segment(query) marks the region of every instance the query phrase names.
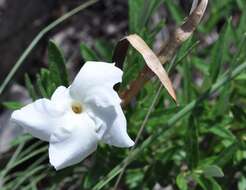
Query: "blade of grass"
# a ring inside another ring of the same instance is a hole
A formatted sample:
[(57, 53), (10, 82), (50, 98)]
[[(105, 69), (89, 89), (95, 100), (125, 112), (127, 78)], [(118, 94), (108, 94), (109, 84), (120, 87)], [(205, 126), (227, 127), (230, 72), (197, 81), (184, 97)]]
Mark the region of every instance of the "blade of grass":
[(15, 151), (13, 155), (7, 165), (5, 169), (6, 170), (3, 170), (0, 174), (0, 176), (1, 182), (2, 180), (6, 174), (9, 169), (13, 166), (18, 156), (21, 152), (25, 144), (26, 143), (23, 143), (18, 146), (18, 147)]
[(7, 166), (3, 172), (5, 174), (7, 173), (13, 168), (24, 162), (33, 157), (43, 152), (47, 151), (48, 148), (46, 147), (44, 147), (39, 149), (35, 151), (34, 151), (26, 156), (22, 158), (20, 160), (16, 160), (14, 161), (16, 162), (12, 163), (11, 164), (8, 168)]
[(26, 58), (37, 44), (44, 35), (46, 34), (55, 27), (67, 19), (81, 11), (90, 6), (94, 4), (100, 0), (90, 0), (73, 9), (56, 20), (50, 24), (42, 30), (40, 32), (34, 39), (31, 43), (23, 53), (20, 57), (3, 82), (0, 87), (0, 96), (12, 78), (19, 68), (23, 63)]
[(41, 165), (43, 166), (39, 166), (30, 171), (25, 173), (25, 175), (24, 175), (17, 181), (15, 185), (12, 189), (13, 190), (20, 189), (20, 185), (25, 182), (25, 180), (32, 176), (38, 172), (39, 172), (44, 169), (45, 169), (45, 166)]

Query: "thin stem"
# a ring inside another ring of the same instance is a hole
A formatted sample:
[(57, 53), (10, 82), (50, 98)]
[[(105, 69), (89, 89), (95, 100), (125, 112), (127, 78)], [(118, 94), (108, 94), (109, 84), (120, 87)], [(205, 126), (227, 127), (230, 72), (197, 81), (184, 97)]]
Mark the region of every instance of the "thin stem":
[(50, 24), (42, 30), (39, 33), (34, 39), (31, 43), (23, 53), (17, 61), (16, 63), (9, 73), (0, 87), (0, 95), (2, 94), (4, 90), (19, 68), (23, 63), (26, 58), (41, 39), (43, 36), (55, 27), (70, 17), (74, 15), (88, 7), (94, 4), (100, 0), (90, 0), (85, 3), (82, 4), (74, 9), (73, 9), (56, 20)]
[[(163, 90), (163, 86), (161, 83), (156, 94), (150, 106), (142, 124), (137, 134), (135, 141), (135, 145), (131, 148), (130, 153), (131, 154), (134, 150), (139, 141), (140, 138), (151, 114), (154, 109), (155, 106), (160, 95), (162, 88)], [(116, 190), (123, 175), (125, 170), (129, 163), (128, 160), (127, 160), (124, 165), (120, 173), (120, 174), (117, 179), (113, 189)]]

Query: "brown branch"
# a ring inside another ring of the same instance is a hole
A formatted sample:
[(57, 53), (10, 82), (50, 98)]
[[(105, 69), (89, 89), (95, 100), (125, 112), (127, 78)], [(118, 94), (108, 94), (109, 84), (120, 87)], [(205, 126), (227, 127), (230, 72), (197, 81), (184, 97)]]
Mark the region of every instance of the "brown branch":
[[(172, 33), (166, 45), (162, 47), (158, 54), (158, 56), (162, 64), (164, 64), (170, 60), (173, 56), (182, 43), (184, 42), (191, 36), (198, 26), (205, 12), (207, 6), (208, 0), (200, 0), (199, 4), (198, 5), (194, 10), (188, 17), (185, 22)], [(129, 104), (132, 98), (136, 96), (142, 88), (149, 80), (155, 76), (153, 72), (149, 69), (147, 65), (145, 65), (143, 69), (139, 74), (137, 78), (129, 84), (129, 86), (125, 91), (121, 92), (120, 91), (120, 96), (122, 99), (122, 106), (125, 106)]]

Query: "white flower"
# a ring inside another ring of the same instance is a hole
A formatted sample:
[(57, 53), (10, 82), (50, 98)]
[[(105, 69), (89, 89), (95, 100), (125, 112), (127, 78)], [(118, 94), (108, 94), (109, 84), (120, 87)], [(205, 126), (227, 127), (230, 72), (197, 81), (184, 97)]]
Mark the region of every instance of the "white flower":
[(49, 141), (49, 159), (51, 164), (58, 170), (77, 163), (81, 161), (96, 150), (99, 141), (118, 147), (129, 147), (134, 145), (134, 143), (127, 134), (126, 125), (126, 120), (120, 105), (121, 100), (118, 95), (113, 89), (113, 85), (122, 81), (122, 71), (110, 63), (98, 62), (86, 62), (76, 77), (71, 86), (67, 88), (63, 86), (58, 87), (52, 96), (50, 100), (43, 98), (36, 101), (26, 106), (19, 110), (13, 112), (11, 119), (18, 124), (35, 137), (45, 141)]

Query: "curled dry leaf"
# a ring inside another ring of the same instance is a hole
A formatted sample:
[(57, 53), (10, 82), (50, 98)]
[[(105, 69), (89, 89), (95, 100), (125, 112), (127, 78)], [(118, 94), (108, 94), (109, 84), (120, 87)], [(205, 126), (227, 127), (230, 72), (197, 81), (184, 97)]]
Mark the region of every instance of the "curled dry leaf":
[[(168, 76), (167, 72), (166, 72), (157, 56), (155, 54), (142, 38), (136, 34), (135, 34), (124, 37), (119, 43), (118, 43), (114, 53), (113, 61), (115, 62), (117, 66), (122, 67), (126, 53), (130, 43), (132, 46), (134, 48), (142, 55), (149, 69), (156, 75), (167, 90), (171, 97), (176, 101), (176, 95), (172, 85), (172, 83)], [(149, 77), (151, 77), (153, 76), (149, 76)], [(148, 77), (148, 76), (144, 76), (147, 77)]]

